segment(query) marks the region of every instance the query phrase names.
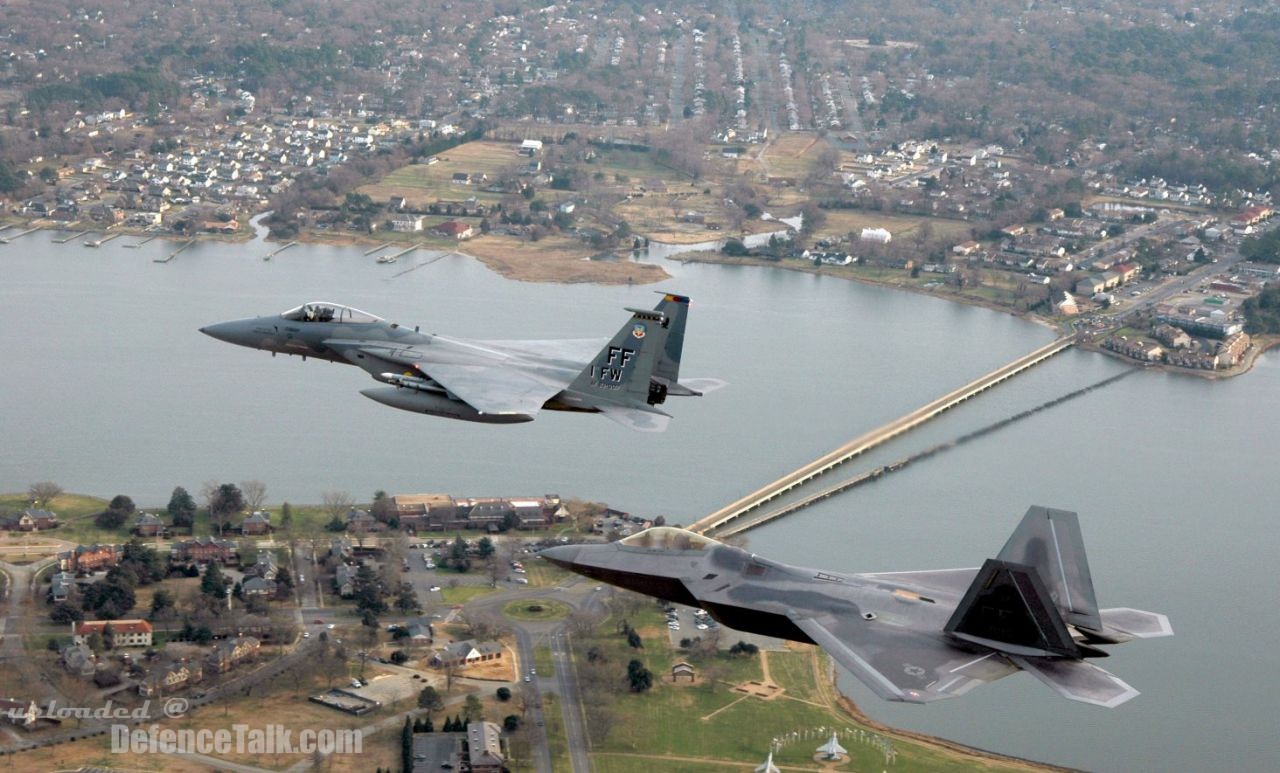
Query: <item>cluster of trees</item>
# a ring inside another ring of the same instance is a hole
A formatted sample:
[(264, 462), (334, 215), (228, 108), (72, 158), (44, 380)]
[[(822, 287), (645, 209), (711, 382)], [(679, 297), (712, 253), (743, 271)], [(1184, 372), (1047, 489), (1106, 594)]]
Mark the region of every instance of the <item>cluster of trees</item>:
[[(266, 485), (259, 480), (247, 480), (238, 485), (230, 483), (206, 482), (201, 489), (211, 521), (221, 536), (233, 515), (248, 509), (259, 509), (266, 500)], [(112, 498), (104, 510), (95, 515), (95, 524), (104, 529), (118, 529), (126, 525), (137, 512), (136, 505), (129, 495), (120, 494)], [(189, 528), (193, 525), (198, 509), (195, 499), (183, 486), (176, 486), (165, 509), (175, 528)], [(57, 491), (42, 501), (48, 501), (62, 492), (60, 486)], [(44, 483), (35, 485), (57, 485)]]
[(1244, 239), (1239, 247), (1240, 254), (1245, 258), (1252, 261), (1273, 264), (1280, 264), (1280, 229), (1272, 229), (1259, 236), (1251, 236)]
[(106, 508), (95, 516), (95, 524), (101, 528), (108, 529), (117, 529), (136, 513), (136, 505), (129, 496), (121, 494), (113, 497)]
[(134, 68), (129, 70), (83, 76), (74, 83), (57, 83), (34, 87), (27, 92), (26, 101), (30, 109), (36, 112), (43, 112), (55, 103), (69, 103), (88, 110), (97, 109), (112, 100), (122, 103), (134, 112), (154, 112), (159, 103), (173, 103), (180, 94), (180, 87), (176, 80), (153, 68)]
[[(167, 560), (151, 548), (143, 545), (135, 539), (124, 545), (122, 558), (119, 564), (109, 570), (105, 577), (88, 586), (82, 597), (79, 609), (67, 602), (60, 602), (54, 605), (50, 612), (50, 618), (55, 622), (63, 623), (82, 620), (84, 612), (91, 612), (101, 619), (118, 619), (127, 615), (137, 604), (135, 588), (154, 583), (164, 578), (168, 572)], [(159, 591), (153, 599), (153, 611), (158, 599), (161, 610), (172, 603), (172, 596)]]
[(630, 625), (628, 621), (624, 619), (619, 625), (620, 632), (626, 639), (629, 646), (634, 649), (643, 649), (643, 643), (641, 638), (637, 631)]
[(653, 674), (639, 659), (633, 659), (629, 661), (627, 668), (627, 681), (630, 691), (635, 692), (642, 692), (650, 689), (653, 683)]
[(1280, 333), (1280, 283), (1270, 283), (1257, 295), (1245, 301), (1242, 306), (1247, 322), (1247, 330), (1252, 334), (1271, 334)]

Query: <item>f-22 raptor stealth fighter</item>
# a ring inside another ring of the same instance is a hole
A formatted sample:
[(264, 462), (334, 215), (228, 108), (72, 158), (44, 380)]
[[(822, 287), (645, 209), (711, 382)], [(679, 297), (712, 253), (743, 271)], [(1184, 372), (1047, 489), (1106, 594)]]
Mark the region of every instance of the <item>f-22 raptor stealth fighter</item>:
[(361, 394), (383, 404), (413, 412), (477, 422), (503, 424), (531, 421), (541, 409), (598, 413), (639, 431), (663, 431), (670, 416), (657, 407), (669, 396), (696, 396), (724, 384), (716, 379), (679, 380), (679, 369), (689, 304), (687, 297), (666, 293), (654, 310), (629, 309), (631, 318), (612, 339), (500, 341), (481, 341), (425, 334), (347, 306), (325, 302), (308, 303), (277, 315), (230, 321), (199, 328), (202, 332), (219, 340), (268, 351), (356, 365), (390, 386), (361, 390)]
[(1108, 655), (1098, 646), (1173, 634), (1166, 615), (1125, 608), (1098, 610), (1076, 513), (1032, 506), (997, 557), (974, 569), (852, 575), (797, 567), (775, 562), (683, 529), (657, 526), (607, 545), (560, 546), (541, 551), (541, 557), (579, 574), (672, 602), (701, 607), (729, 628), (818, 645), (885, 700), (921, 703), (959, 696), (978, 686), (1023, 669), (1066, 698), (1111, 708), (1138, 696), (1137, 690), (1089, 661)]

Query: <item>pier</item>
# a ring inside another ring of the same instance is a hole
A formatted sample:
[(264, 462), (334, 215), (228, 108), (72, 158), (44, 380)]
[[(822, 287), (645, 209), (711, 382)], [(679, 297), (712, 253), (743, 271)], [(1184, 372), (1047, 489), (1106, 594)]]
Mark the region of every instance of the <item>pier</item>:
[(178, 256), (183, 251), (192, 245), (197, 240), (193, 238), (185, 242), (167, 256), (163, 258), (152, 259), (154, 263), (168, 263)]
[(56, 244), (64, 244), (89, 234), (92, 231), (86, 230), (58, 239), (51, 240)]
[(268, 260), (280, 253), (298, 244), (298, 240), (293, 240), (281, 246), (264, 256), (263, 260)]
[[(693, 532), (708, 534), (717, 531), (746, 514), (899, 435), (903, 434), (996, 385), (1052, 357), (1073, 345), (1074, 337), (1066, 336), (1045, 345), (901, 417), (856, 438), (808, 464), (762, 487), (688, 526)], [(812, 496), (822, 498), (838, 492), (829, 491), (824, 495), (822, 491)]]
[(392, 245), (390, 242), (385, 242), (378, 245), (367, 250), (363, 254), (364, 256), (368, 256), (385, 249)]
[(146, 244), (157, 237), (156, 235), (150, 235), (136, 242), (128, 244), (123, 245), (124, 247), (129, 248), (137, 248), (142, 246)]
[(6, 244), (40, 229), (35, 227), (32, 227), (15, 234), (0, 239), (0, 244)]
[(84, 241), (84, 246), (96, 248), (99, 247), (108, 242), (123, 235), (122, 232), (116, 232), (107, 234), (96, 240), (92, 239)]
[(380, 256), (376, 261), (380, 263), (394, 263), (401, 257), (420, 248), (422, 244), (416, 243), (393, 254)]

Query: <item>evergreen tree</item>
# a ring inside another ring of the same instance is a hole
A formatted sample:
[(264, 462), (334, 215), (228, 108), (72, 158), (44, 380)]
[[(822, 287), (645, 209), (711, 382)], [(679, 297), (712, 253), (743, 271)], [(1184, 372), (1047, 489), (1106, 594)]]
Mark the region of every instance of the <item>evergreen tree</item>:
[(196, 510), (196, 503), (188, 491), (179, 485), (173, 491), (166, 509), (175, 527), (190, 527), (193, 523)]
[(414, 770), (413, 749), (413, 731), (412, 722), (410, 718), (406, 715), (402, 729), (401, 738), (402, 770), (408, 773)]
[(201, 581), (200, 589), (202, 593), (209, 596), (220, 599), (224, 597), (228, 586), (229, 581), (222, 573), (218, 564), (210, 562)]

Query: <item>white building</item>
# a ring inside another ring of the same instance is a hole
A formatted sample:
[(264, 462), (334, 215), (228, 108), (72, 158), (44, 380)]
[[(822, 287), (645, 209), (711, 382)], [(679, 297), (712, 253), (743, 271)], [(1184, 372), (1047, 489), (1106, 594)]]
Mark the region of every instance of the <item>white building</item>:
[(883, 244), (887, 244), (891, 241), (892, 237), (891, 233), (886, 229), (880, 228), (863, 228), (860, 234), (860, 239), (864, 241), (870, 241)]

